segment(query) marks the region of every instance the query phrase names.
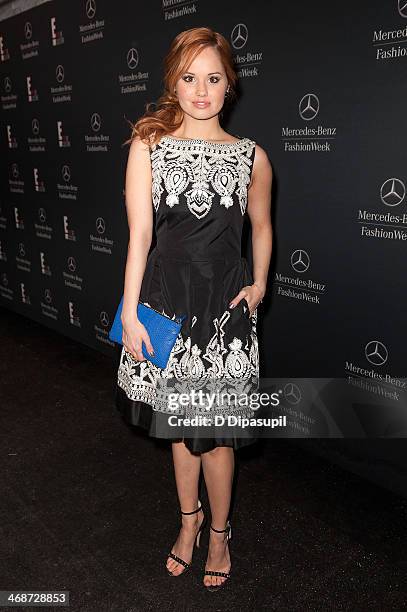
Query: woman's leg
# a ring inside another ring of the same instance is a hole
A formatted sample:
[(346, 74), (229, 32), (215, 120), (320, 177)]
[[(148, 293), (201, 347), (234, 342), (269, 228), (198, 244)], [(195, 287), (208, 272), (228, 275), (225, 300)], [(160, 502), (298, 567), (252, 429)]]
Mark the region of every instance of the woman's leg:
[[(180, 509), (185, 512), (189, 512), (198, 508), (198, 487), (201, 464), (201, 456), (192, 454), (185, 445), (184, 442), (172, 442), (172, 448), (175, 476)], [(172, 553), (189, 563), (191, 562), (194, 542), (198, 530), (203, 520), (203, 512), (201, 511), (191, 515), (181, 515), (182, 519), (182, 526), (177, 539), (172, 549)], [(167, 568), (175, 575), (182, 573), (186, 568), (182, 565), (170, 557), (167, 559)]]
[[(203, 471), (211, 509), (211, 524), (215, 530), (225, 529), (229, 512), (235, 462), (234, 449), (230, 447), (218, 447), (201, 455)], [(230, 556), (225, 533), (217, 533), (210, 529), (209, 548), (205, 569), (228, 572), (230, 568)], [(204, 576), (204, 584), (208, 586), (221, 584), (226, 578), (215, 576)]]

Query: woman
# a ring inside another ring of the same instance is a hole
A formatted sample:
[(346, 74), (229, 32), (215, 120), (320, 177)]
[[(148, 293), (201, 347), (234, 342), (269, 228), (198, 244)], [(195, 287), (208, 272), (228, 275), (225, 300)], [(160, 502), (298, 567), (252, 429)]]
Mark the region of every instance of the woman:
[[(169, 415), (206, 415), (210, 408), (201, 395), (199, 404), (191, 402), (186, 410), (169, 405), (169, 395), (161, 392), (162, 385), (177, 390), (180, 383), (190, 383), (201, 390), (227, 385), (242, 389), (257, 389), (259, 365), (256, 329), (257, 307), (264, 297), (272, 247), (270, 208), (272, 170), (266, 152), (249, 138), (233, 137), (221, 128), (219, 119), (224, 103), (233, 98), (237, 80), (230, 45), (222, 35), (204, 27), (183, 31), (174, 40), (165, 61), (164, 92), (153, 111), (147, 104), (146, 112), (133, 127), (127, 166), (125, 193), (130, 236), (125, 274), (124, 298), (121, 318), (123, 325), (123, 346), (119, 363), (116, 405), (128, 422), (146, 428), (151, 436), (171, 438), (176, 483), (183, 524), (165, 564), (172, 577), (184, 573), (191, 563), (194, 545), (199, 546), (200, 536), (207, 519), (198, 498), (198, 481), (202, 464), (211, 510), (209, 547), (203, 582), (210, 590), (219, 588), (230, 575), (231, 563), (228, 545), (231, 533), (228, 518), (234, 469), (234, 450), (257, 441), (252, 432), (208, 429), (181, 425), (176, 434), (169, 424)], [(158, 368), (142, 355), (142, 341), (150, 353), (154, 351), (146, 329), (138, 319), (136, 310), (138, 300), (171, 317), (177, 314), (188, 314), (164, 371)], [(251, 220), (254, 269), (254, 279), (241, 252), (241, 233), (245, 212)], [(217, 405), (213, 414), (248, 414), (249, 408)], [(155, 222), (157, 245), (149, 254)]]

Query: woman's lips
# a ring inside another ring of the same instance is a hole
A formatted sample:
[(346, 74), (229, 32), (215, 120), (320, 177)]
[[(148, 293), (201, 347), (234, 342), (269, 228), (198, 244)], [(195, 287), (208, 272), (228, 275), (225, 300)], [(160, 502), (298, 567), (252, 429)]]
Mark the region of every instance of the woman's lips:
[(194, 106), (196, 106), (198, 108), (207, 108), (205, 107), (209, 106), (209, 102), (193, 102)]

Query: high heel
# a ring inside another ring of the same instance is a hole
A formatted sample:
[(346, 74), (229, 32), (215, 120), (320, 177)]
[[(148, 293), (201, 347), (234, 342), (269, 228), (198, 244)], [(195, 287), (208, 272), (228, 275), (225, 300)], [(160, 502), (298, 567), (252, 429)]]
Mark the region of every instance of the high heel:
[[(231, 525), (228, 519), (225, 530), (218, 530), (213, 528), (211, 524), (210, 529), (218, 533), (226, 533), (226, 539), (228, 543), (231, 539), (232, 534)], [(225, 572), (209, 570), (205, 570), (204, 575), (219, 576), (223, 577), (227, 579), (230, 578), (231, 572)], [(224, 580), (221, 584), (217, 585), (210, 585), (206, 586), (204, 583), (205, 588), (210, 591), (215, 591), (220, 589), (225, 584), (227, 580)]]
[[(184, 560), (171, 551), (167, 556), (173, 559), (186, 568), (179, 574), (173, 574), (167, 567), (167, 573), (171, 576), (178, 576), (184, 574), (191, 565), (192, 561), (188, 563)], [(194, 550), (195, 545), (198, 549), (200, 546), (200, 540), (202, 532), (207, 522), (207, 518), (204, 514), (204, 517), (196, 535), (194, 543), (193, 550)], [(196, 510), (189, 512), (183, 512), (181, 509), (181, 514), (187, 515), (191, 515), (200, 511), (202, 507), (201, 503), (198, 498), (198, 506), (199, 506)]]

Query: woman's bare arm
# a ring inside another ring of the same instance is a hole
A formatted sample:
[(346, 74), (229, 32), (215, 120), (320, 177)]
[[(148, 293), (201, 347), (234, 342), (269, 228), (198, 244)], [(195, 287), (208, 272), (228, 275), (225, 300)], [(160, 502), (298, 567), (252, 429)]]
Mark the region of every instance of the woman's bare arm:
[(253, 266), (253, 273), (254, 283), (259, 289), (263, 297), (266, 291), (267, 278), (271, 258), (272, 248), (271, 200), (271, 194), (273, 174), (271, 165), (266, 152), (257, 143), (254, 162), (252, 173), (252, 180), (251, 185), (248, 191), (248, 206), (247, 211), (250, 219), (252, 230)]
[(248, 285), (242, 288), (230, 303), (230, 307), (234, 307), (245, 297), (249, 308), (249, 314), (251, 315), (266, 293), (267, 276), (271, 258), (272, 244), (271, 205), (272, 168), (266, 152), (257, 144), (256, 148), (251, 180), (248, 191), (248, 201), (247, 210), (251, 223), (252, 228), (253, 274), (254, 281), (252, 285)]
[(151, 245), (153, 229), (152, 188), (151, 163), (148, 146), (137, 137), (132, 142), (130, 146), (127, 164), (125, 182), (125, 197), (128, 223), (130, 232), (126, 265), (125, 274), (124, 297), (121, 319), (123, 324), (137, 321), (137, 307), (148, 254)]

